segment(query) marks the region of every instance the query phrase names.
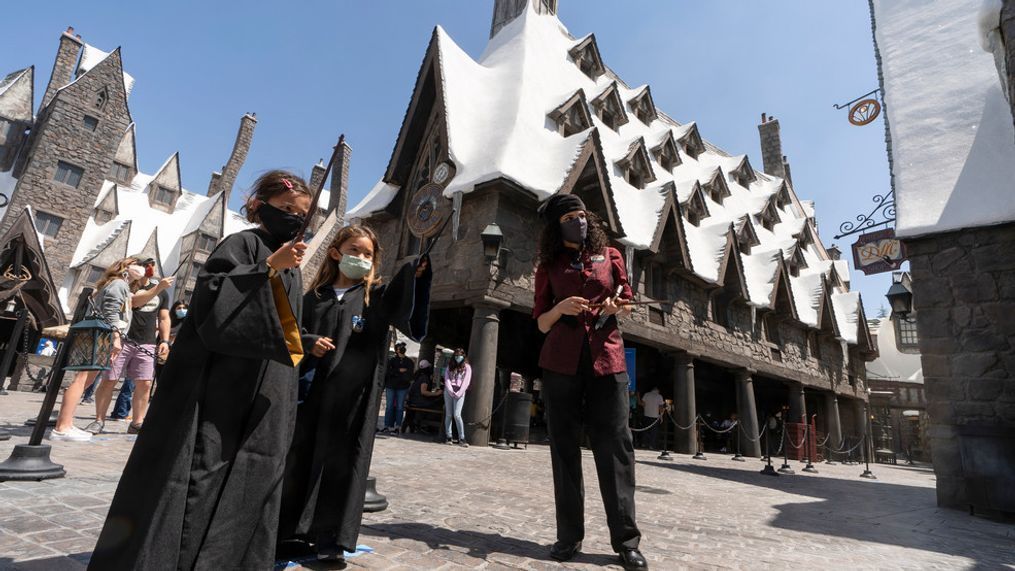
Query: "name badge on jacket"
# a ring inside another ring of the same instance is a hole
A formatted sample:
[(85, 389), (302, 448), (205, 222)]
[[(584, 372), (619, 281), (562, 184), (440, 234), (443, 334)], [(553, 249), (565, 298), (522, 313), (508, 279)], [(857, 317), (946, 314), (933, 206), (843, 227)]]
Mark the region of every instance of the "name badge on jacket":
[(365, 327), (365, 318), (355, 314), (352, 318), (352, 331), (356, 333), (362, 332)]

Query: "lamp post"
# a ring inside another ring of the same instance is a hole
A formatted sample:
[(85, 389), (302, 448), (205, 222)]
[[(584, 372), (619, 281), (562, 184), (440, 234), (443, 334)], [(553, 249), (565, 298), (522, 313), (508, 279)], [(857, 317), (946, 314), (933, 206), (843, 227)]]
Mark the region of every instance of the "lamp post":
[(41, 442), (61, 386), (65, 370), (102, 370), (108, 367), (109, 356), (112, 346), (112, 328), (93, 319), (87, 328), (82, 321), (93, 289), (86, 288), (78, 299), (71, 328), (55, 359), (45, 396), (28, 444), (16, 445), (9, 458), (0, 465), (0, 481), (19, 480), (40, 480), (64, 477), (65, 473), (62, 465), (54, 463), (49, 459), (51, 447)]

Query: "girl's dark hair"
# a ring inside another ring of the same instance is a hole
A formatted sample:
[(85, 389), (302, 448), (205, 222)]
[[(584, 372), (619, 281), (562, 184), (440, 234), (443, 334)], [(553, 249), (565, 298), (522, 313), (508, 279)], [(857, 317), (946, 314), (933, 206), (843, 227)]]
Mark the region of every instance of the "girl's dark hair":
[[(549, 266), (565, 248), (560, 228), (559, 221), (547, 221), (544, 225), (539, 240), (539, 246), (537, 260), (537, 266)], [(604, 224), (601, 218), (591, 211), (585, 211), (587, 220), (587, 234), (583, 249), (589, 252), (602, 252), (609, 244), (608, 238), (603, 228)]]
[(172, 328), (180, 324), (182, 320), (176, 316), (176, 310), (181, 307), (185, 307), (189, 308), (188, 304), (182, 300), (174, 302), (170, 309), (170, 324)]
[(257, 208), (251, 208), (255, 200), (266, 203), (270, 198), (292, 191), (310, 196), (314, 196), (308, 185), (302, 178), (288, 171), (276, 169), (265, 172), (255, 182), (241, 211), (249, 222), (259, 224), (260, 218), (257, 213)]
[(460, 365), (454, 358), (454, 354), (449, 360), (448, 367), (449, 370), (455, 370), (462, 369), (469, 362), (467, 355), (463, 347), (457, 347), (454, 352), (461, 351), (464, 357), (465, 357)]

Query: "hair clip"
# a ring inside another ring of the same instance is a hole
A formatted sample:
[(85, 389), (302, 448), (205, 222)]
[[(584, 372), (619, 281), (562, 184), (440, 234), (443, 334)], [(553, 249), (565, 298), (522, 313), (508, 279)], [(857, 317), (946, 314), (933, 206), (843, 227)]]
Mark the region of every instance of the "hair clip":
[(282, 178), (281, 180), (284, 185), (291, 191), (294, 189), (293, 184), (286, 178)]

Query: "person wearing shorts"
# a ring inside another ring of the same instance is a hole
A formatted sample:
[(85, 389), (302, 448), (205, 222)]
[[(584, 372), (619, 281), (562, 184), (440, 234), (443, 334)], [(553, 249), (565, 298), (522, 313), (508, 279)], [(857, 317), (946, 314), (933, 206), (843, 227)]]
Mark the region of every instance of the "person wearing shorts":
[(155, 370), (156, 358), (164, 359), (168, 355), (170, 322), (169, 308), (170, 300), (166, 289), (172, 285), (172, 277), (159, 281), (152, 277), (155, 265), (154, 260), (148, 259), (142, 263), (149, 278), (149, 286), (133, 295), (133, 317), (120, 353), (112, 362), (110, 370), (106, 372), (95, 394), (96, 408), (96, 420), (84, 429), (95, 434), (102, 432), (114, 389), (119, 379), (130, 379), (134, 381), (134, 390), (132, 396), (133, 417), (127, 433), (137, 434), (144, 420)]

